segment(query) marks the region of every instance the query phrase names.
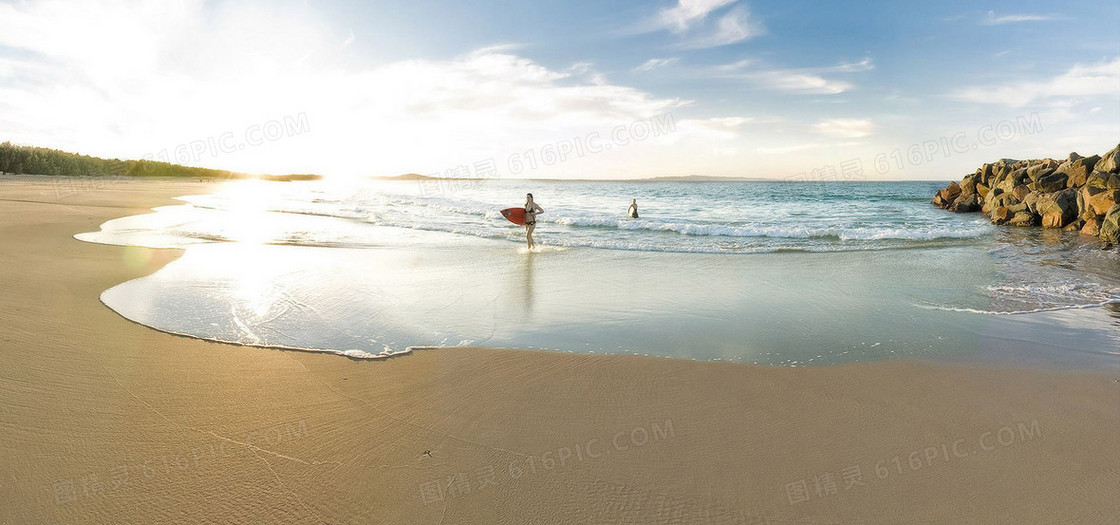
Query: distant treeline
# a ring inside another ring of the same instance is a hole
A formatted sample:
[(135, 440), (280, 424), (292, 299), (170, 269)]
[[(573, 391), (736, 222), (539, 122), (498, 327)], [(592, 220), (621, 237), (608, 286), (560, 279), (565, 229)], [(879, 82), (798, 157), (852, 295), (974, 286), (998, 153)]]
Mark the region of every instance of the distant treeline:
[[(249, 178), (258, 176), (221, 170), (185, 166), (158, 161), (106, 159), (46, 148), (14, 145), (9, 142), (0, 143), (0, 172), (33, 175), (123, 176), (132, 177), (171, 177), (205, 179), (234, 178)], [(259, 178), (278, 180), (313, 180), (321, 177), (315, 175), (263, 175)]]

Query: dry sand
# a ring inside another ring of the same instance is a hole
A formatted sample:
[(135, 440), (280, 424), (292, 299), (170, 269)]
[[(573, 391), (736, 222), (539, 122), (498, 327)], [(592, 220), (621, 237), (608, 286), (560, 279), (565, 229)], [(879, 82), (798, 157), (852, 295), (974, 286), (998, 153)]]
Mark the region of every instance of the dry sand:
[(1120, 374), (904, 361), (793, 369), (622, 356), (596, 356), (473, 348), (429, 350), (382, 362), (357, 362), (336, 356), (232, 346), (159, 333), (121, 318), (97, 301), (100, 291), (157, 269), (180, 252), (86, 244), (70, 237), (110, 219), (171, 203), (170, 196), (207, 191), (204, 184), (151, 181), (77, 183), (0, 176), (0, 523), (702, 523), (1114, 523), (1120, 509)]

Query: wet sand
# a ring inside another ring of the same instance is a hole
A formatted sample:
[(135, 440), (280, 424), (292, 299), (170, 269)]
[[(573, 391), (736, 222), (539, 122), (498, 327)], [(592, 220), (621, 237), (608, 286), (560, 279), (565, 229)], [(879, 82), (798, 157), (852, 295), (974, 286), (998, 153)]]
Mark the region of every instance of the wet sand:
[(98, 302), (99, 293), (121, 282), (153, 272), (182, 252), (88, 244), (71, 238), (114, 218), (173, 203), (173, 196), (207, 191), (207, 185), (169, 181), (100, 181), (2, 177), (0, 186), (0, 407), (0, 523), (199, 523), (675, 523), (684, 522), (941, 523), (1107, 523), (1120, 513), (1120, 377), (1113, 371), (1031, 368), (1024, 365), (906, 360), (806, 368), (783, 368), (624, 356), (600, 356), (476, 348), (426, 350), (385, 361), (359, 362), (337, 356), (234, 346), (169, 335), (127, 321)]

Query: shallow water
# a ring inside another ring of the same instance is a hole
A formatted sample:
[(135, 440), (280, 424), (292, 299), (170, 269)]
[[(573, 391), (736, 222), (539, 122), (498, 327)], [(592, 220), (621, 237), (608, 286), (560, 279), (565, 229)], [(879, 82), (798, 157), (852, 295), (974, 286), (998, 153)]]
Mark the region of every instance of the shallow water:
[[(1119, 367), (1120, 327), (1113, 306), (1120, 298), (1120, 257), (1074, 235), (1031, 229), (994, 229), (977, 215), (955, 215), (928, 204), (936, 183), (535, 183), (502, 181), (455, 192), (422, 197), (419, 183), (381, 182), (346, 187), (315, 183), (233, 183), (214, 195), (185, 197), (185, 205), (159, 208), (155, 213), (109, 221), (97, 232), (77, 236), (86, 241), (187, 248), (185, 255), (153, 275), (106, 290), (101, 300), (127, 318), (165, 331), (230, 342), (323, 350), (361, 358), (384, 356), (416, 346), (477, 345), (658, 356), (796, 366), (905, 357), (988, 358)], [(538, 227), (539, 252), (523, 250), (521, 229), (501, 219), (497, 209), (516, 205), (527, 188), (547, 210)], [(622, 218), (628, 198), (639, 196), (643, 219)]]

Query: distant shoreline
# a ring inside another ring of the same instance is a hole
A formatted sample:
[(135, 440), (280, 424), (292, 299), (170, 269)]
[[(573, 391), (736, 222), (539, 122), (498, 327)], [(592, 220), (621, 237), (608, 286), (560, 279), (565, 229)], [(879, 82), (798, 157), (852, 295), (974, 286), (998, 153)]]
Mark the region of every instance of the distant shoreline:
[(811, 181), (776, 178), (768, 178), (754, 177), (750, 178), (707, 176), (676, 176), (629, 179), (549, 178), (496, 178), (442, 177), (430, 176), (415, 174), (406, 174), (394, 176), (371, 176), (366, 178), (370, 180), (395, 181), (461, 181), (480, 182), (501, 180), (512, 181), (539, 182), (560, 182), (564, 183), (579, 182), (640, 182), (645, 183), (678, 182), (768, 182), (795, 183), (832, 182), (913, 182), (917, 183), (946, 182), (953, 179), (886, 179), (864, 180), (829, 180)]

